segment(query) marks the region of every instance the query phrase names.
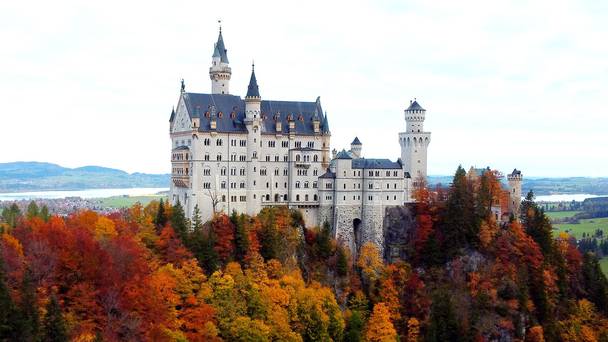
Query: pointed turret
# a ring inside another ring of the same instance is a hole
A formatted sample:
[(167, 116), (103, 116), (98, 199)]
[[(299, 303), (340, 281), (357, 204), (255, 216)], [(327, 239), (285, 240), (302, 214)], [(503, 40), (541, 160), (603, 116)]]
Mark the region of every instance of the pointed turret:
[(215, 45), (217, 50), (218, 50), (221, 60), (222, 63), (229, 64), (228, 58), (227, 55), (227, 50), (224, 43), (222, 33), (221, 26), (220, 26), (218, 39)]
[(321, 129), (324, 134), (329, 134), (330, 132), (328, 121), (328, 116), (326, 111), (325, 113)]
[(260, 98), (259, 88), (257, 82), (256, 76), (255, 75), (254, 64), (252, 64), (252, 71), (249, 84), (248, 86), (248, 90), (246, 96), (246, 98)]
[(229, 94), (229, 84), (231, 77), (231, 69), (228, 62), (227, 51), (224, 44), (221, 28), (220, 25), (218, 40), (214, 45), (214, 49), (212, 57), (212, 64), (209, 70), (209, 75), (212, 82), (212, 94)]

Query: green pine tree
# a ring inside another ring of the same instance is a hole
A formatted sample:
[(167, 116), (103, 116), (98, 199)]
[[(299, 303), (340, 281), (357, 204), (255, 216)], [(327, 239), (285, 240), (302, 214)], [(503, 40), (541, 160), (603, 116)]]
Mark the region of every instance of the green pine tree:
[(40, 218), (46, 222), (48, 222), (50, 215), (48, 207), (45, 205), (43, 205), (40, 211)]
[(189, 229), (188, 230), (189, 225), (188, 221), (186, 217), (182, 206), (179, 199), (172, 208), (170, 220), (171, 225), (177, 235), (186, 246)]
[(21, 210), (19, 208), (16, 203), (12, 203), (10, 207), (5, 207), (2, 212), (2, 217), (3, 221), (7, 223), (10, 226), (14, 228), (16, 227), (19, 220), (22, 216)]
[(336, 269), (338, 276), (343, 277), (347, 276), (348, 274), (348, 262), (346, 253), (344, 249), (344, 247), (340, 246), (337, 251), (337, 256)]
[(167, 216), (166, 216), (164, 203), (162, 198), (161, 198), (156, 216), (154, 222), (156, 226), (159, 231), (163, 229), (167, 222)]
[(4, 267), (0, 252), (0, 341), (11, 341), (16, 339), (16, 323), (17, 312), (16, 307), (10, 295), (6, 282), (6, 278), (4, 272)]
[(425, 340), (431, 342), (446, 342), (461, 341), (460, 334), (460, 329), (453, 307), (450, 297), (450, 294), (444, 290), (439, 290), (433, 297), (430, 316), (430, 321)]
[(250, 244), (249, 235), (249, 231), (247, 225), (247, 217), (243, 214), (239, 215), (234, 211), (231, 216), (231, 220), (235, 228), (235, 256), (238, 261), (243, 261), (249, 249)]
[(57, 300), (55, 295), (52, 295), (50, 300), (46, 308), (46, 314), (44, 318), (42, 340), (46, 342), (58, 342), (69, 341), (68, 337), (66, 324), (62, 315), (60, 306)]
[(39, 311), (37, 298), (36, 287), (32, 279), (31, 271), (27, 269), (24, 275), (20, 290), (21, 300), (19, 307), (19, 340), (26, 341), (39, 341), (40, 326)]
[(316, 240), (317, 250), (318, 257), (324, 260), (330, 256), (332, 251), (330, 231), (330, 227), (329, 222), (325, 221), (318, 235)]
[(364, 326), (364, 321), (362, 315), (359, 311), (353, 311), (350, 317), (345, 335), (345, 341), (354, 342), (359, 342), (363, 340), (362, 334)]
[(448, 196), (442, 228), (443, 229), (445, 241), (450, 241), (445, 247), (445, 252), (449, 258), (458, 254), (461, 248), (469, 246), (476, 247), (478, 244), (479, 223), (475, 211), (475, 201), (472, 187), (466, 176), (465, 171), (460, 165), (455, 174)]
[(40, 215), (39, 207), (38, 206), (35, 201), (31, 201), (28, 206), (27, 208), (26, 217), (29, 219), (31, 219), (35, 217), (39, 217)]

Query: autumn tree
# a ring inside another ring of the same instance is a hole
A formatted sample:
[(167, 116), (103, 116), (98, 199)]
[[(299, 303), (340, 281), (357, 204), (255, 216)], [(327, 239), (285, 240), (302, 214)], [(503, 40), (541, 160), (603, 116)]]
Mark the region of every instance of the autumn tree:
[(379, 253), (379, 251), (375, 244), (368, 242), (361, 247), (359, 252), (359, 256), (357, 260), (357, 265), (361, 271), (363, 279), (368, 286), (374, 283), (380, 276), (384, 265)]
[(375, 342), (382, 342), (397, 341), (397, 333), (390, 319), (390, 313), (388, 308), (385, 303), (377, 303), (374, 307), (372, 314), (367, 324), (365, 335), (366, 341)]
[(215, 243), (214, 248), (218, 255), (221, 261), (227, 262), (233, 259), (235, 247), (234, 244), (234, 226), (227, 215), (218, 215), (213, 218), (211, 225), (216, 239)]

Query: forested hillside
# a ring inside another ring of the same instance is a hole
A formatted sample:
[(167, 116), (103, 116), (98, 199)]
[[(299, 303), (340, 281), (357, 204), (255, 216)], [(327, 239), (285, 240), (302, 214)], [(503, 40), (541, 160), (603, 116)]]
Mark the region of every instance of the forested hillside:
[(155, 201), (145, 207), (137, 205), (116, 215), (104, 216), (86, 210), (64, 218), (49, 215), (32, 204), (24, 214), (11, 207), (3, 212), (0, 245), (0, 341), (146, 341), (582, 341), (608, 341), (608, 284), (593, 253), (582, 255), (576, 247), (576, 241), (567, 235), (552, 236), (551, 224), (531, 198), (523, 203), (521, 219), (500, 226), (492, 218), (490, 207), (499, 195), (500, 184), (489, 171), (476, 182), (469, 181), (460, 167), (449, 190), (423, 188), (416, 190), (416, 226), (405, 260), (390, 264), (383, 262), (376, 247), (366, 243), (355, 256), (331, 238), (330, 227), (304, 227), (301, 215), (284, 207), (265, 209), (256, 216), (216, 214), (212, 222), (186, 221), (181, 207)]

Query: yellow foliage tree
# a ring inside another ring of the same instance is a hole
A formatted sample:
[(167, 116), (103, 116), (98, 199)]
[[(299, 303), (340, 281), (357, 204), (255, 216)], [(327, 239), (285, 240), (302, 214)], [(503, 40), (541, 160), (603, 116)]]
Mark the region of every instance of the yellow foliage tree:
[(379, 253), (379, 251), (375, 244), (368, 242), (361, 247), (359, 253), (359, 257), (357, 261), (357, 266), (361, 269), (364, 279), (370, 283), (374, 282), (378, 279), (382, 272), (384, 265)]
[(388, 308), (385, 303), (378, 303), (374, 306), (372, 314), (368, 322), (365, 337), (366, 341), (373, 342), (394, 342), (397, 338), (397, 333), (393, 325), (390, 320), (390, 313)]
[(98, 240), (108, 240), (117, 236), (118, 235), (113, 221), (104, 216), (100, 216), (96, 221), (94, 227), (95, 238)]
[(408, 320), (407, 325), (408, 329), (407, 338), (407, 342), (418, 342), (419, 336), (419, 321), (414, 317), (412, 317)]

